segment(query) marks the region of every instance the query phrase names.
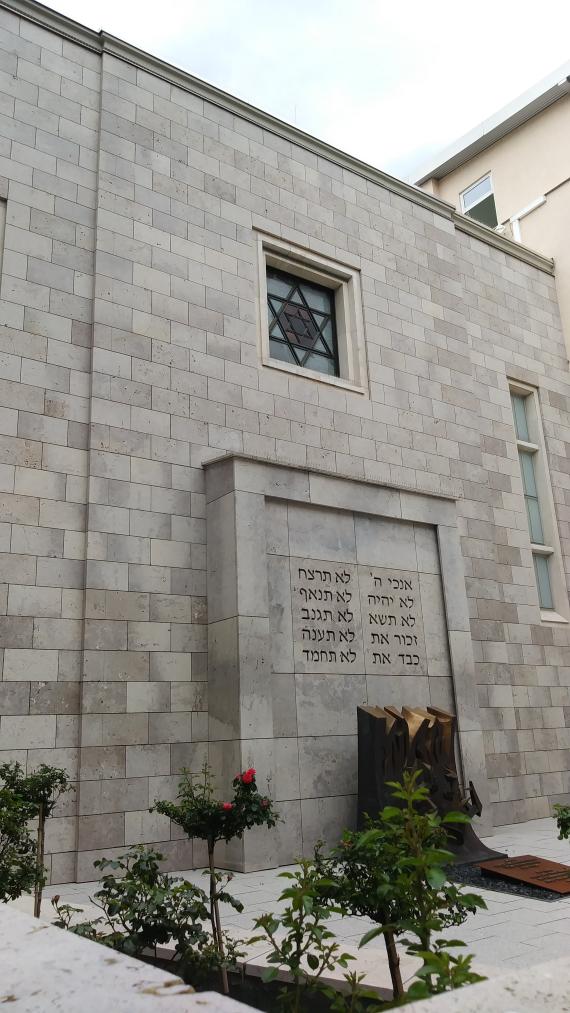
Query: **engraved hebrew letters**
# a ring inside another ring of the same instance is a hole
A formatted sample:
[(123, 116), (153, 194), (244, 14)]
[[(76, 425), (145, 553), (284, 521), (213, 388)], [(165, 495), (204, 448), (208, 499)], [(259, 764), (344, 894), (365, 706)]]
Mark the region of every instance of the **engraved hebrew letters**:
[(295, 670), (299, 672), (330, 673), (364, 672), (364, 667), (357, 573), (355, 565), (306, 559), (290, 558)]
[(364, 672), (383, 675), (427, 675), (427, 668), (418, 576), (415, 572), (292, 557), (290, 561), (294, 659), (296, 672), (335, 673)]
[(427, 664), (418, 574), (413, 571), (403, 571), (374, 567), (358, 566), (358, 572), (361, 600), (362, 622), (366, 672), (390, 675), (427, 675)]

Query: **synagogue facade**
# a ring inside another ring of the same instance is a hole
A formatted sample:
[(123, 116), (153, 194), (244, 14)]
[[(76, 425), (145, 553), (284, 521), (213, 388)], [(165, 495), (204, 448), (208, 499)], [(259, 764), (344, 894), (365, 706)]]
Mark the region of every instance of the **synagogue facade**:
[(155, 844), (174, 870), (202, 864), (205, 855), (150, 807), (156, 798), (174, 797), (180, 772), (209, 762), (223, 791), (238, 769), (254, 765), (284, 818), (274, 832), (254, 833), (225, 857), (230, 866), (247, 870), (291, 862), (322, 838), (332, 845), (356, 815), (356, 711), (358, 704), (436, 706), (458, 714), (458, 766), (483, 799), (487, 826), (547, 816), (554, 802), (570, 798), (570, 652), (567, 571), (570, 560), (570, 381), (551, 261), (461, 215), (440, 199), (405, 184), (104, 33), (95, 33), (29, 0), (0, 5), (0, 209), (2, 233), (0, 366), (0, 759), (65, 766), (78, 789), (48, 826), (52, 881), (92, 880), (94, 858), (119, 854), (131, 843)]

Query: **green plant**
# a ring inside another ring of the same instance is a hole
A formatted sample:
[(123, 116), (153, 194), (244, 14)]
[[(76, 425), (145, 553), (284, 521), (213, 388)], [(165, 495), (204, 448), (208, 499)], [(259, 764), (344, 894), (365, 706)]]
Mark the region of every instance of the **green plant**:
[[(295, 873), (285, 872), (280, 875), (291, 883), (283, 890), (278, 900), (289, 902), (280, 916), (268, 913), (257, 918), (253, 926), (263, 933), (251, 939), (250, 944), (266, 939), (273, 947), (267, 958), (269, 965), (263, 975), (264, 981), (273, 981), (281, 968), (287, 968), (292, 984), (283, 987), (278, 997), (279, 1007), (288, 1013), (298, 1013), (303, 1009), (310, 1009), (312, 996), (318, 991), (327, 996), (335, 1013), (361, 1013), (363, 999), (372, 995), (361, 988), (362, 976), (348, 973), (344, 977), (350, 989), (347, 996), (321, 982), (322, 974), (337, 967), (346, 968), (353, 956), (342, 951), (333, 932), (324, 924), (332, 915), (342, 913), (340, 909), (326, 900), (331, 883), (320, 874), (321, 856), (318, 850), (316, 860), (302, 859)], [(284, 936), (278, 937), (279, 930), (284, 930)]]
[(209, 766), (204, 764), (201, 777), (184, 770), (176, 801), (157, 801), (151, 811), (155, 810), (168, 817), (183, 829), (188, 837), (203, 840), (207, 843), (209, 884), (210, 916), (213, 937), (219, 954), (223, 991), (227, 994), (229, 990), (225, 959), (225, 948), (220, 915), (220, 902), (228, 903), (240, 912), (244, 906), (224, 890), (231, 878), (216, 871), (214, 857), (216, 843), (221, 840), (229, 841), (235, 838), (241, 838), (246, 830), (256, 826), (275, 827), (277, 815), (268, 796), (257, 791), (255, 768), (251, 768), (237, 775), (232, 782), (234, 793), (231, 802), (216, 799)]
[(36, 884), (38, 873), (36, 854), (36, 844), (31, 835), (28, 826), (30, 820), (34, 818), (35, 811), (31, 805), (10, 789), (3, 786), (0, 790), (0, 901), (4, 902), (15, 899), (23, 893), (31, 890)]
[[(159, 852), (138, 845), (114, 861), (103, 858), (93, 864), (102, 872), (100, 887), (91, 899), (92, 904), (101, 910), (102, 915), (92, 920), (74, 922), (74, 917), (82, 910), (62, 903), (57, 895), (51, 900), (57, 914), (56, 925), (130, 955), (138, 957), (151, 950), (156, 960), (158, 946), (174, 943), (172, 958), (181, 974), (191, 975), (194, 983), (219, 966), (219, 953), (203, 924), (209, 919), (208, 899), (205, 892), (187, 881), (160, 872), (159, 864), (163, 857)], [(235, 941), (229, 940), (225, 959), (232, 967), (241, 954)]]
[[(408, 954), (418, 956), (423, 962), (418, 974), (420, 981), (413, 986), (416, 994), (429, 995), (483, 979), (470, 969), (471, 957), (456, 957), (446, 951), (463, 943), (432, 937), (448, 927), (462, 924), (469, 913), (486, 906), (484, 900), (476, 894), (463, 893), (459, 887), (448, 881), (447, 868), (453, 856), (447, 848), (447, 826), (470, 819), (463, 814), (451, 812), (441, 817), (430, 807), (428, 788), (420, 783), (421, 771), (404, 772), (402, 783), (391, 782), (392, 796), (397, 805), (384, 807), (377, 821), (370, 821), (363, 833), (345, 838), (344, 870), (350, 887), (353, 867), (356, 886), (354, 909), (367, 914), (380, 923), (361, 938), (360, 947), (381, 934), (392, 933), (394, 937), (409, 934), (416, 938), (404, 940)], [(366, 892), (369, 888), (371, 898), (378, 898), (378, 909), (375, 917), (372, 903), (366, 911)], [(377, 862), (383, 864), (379, 874), (375, 868)]]
[(559, 833), (558, 834), (558, 840), (566, 840), (570, 838), (570, 806), (559, 804), (553, 806), (554, 815)]
[(329, 1001), (329, 1007), (330, 1013), (382, 1013), (385, 1009), (385, 1002), (378, 1006), (378, 998), (375, 992), (362, 987), (362, 982), (366, 976), (353, 971), (344, 973), (344, 979), (348, 988), (347, 992), (331, 986), (321, 985), (319, 990)]
[(430, 951), (414, 950), (415, 954), (423, 960), (422, 966), (416, 973), (417, 980), (412, 983), (406, 992), (406, 1001), (413, 1001), (484, 980), (484, 978), (471, 970), (472, 955), (456, 955), (449, 951), (456, 947), (465, 947), (463, 941), (443, 939), (432, 940)]
[(44, 856), (45, 852), (45, 825), (61, 796), (73, 788), (66, 770), (42, 764), (29, 775), (25, 775), (20, 764), (16, 762), (0, 765), (0, 776), (5, 790), (28, 807), (29, 819), (37, 818), (37, 842), (35, 850), (36, 874), (33, 884), (34, 892), (34, 917), (40, 917), (43, 886), (45, 882)]

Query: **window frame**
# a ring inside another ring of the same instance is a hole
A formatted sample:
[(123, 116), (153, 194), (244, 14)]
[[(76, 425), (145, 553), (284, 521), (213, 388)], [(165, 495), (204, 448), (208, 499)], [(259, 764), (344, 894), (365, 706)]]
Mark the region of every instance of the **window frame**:
[[(497, 212), (494, 186), (492, 172), (489, 171), (468, 185), (464, 190), (460, 192), (461, 211), (465, 216), (474, 217), (470, 213), (476, 206), (492, 195), (495, 203), (495, 212), (497, 219), (497, 224), (494, 226), (485, 226), (494, 230), (500, 225)], [(489, 180), (491, 189), (489, 194), (467, 205), (466, 206), (465, 195), (476, 186), (488, 179)], [(485, 225), (484, 221), (478, 223)], [(480, 220), (476, 218), (472, 219), (476, 221)]]
[[(259, 354), (262, 366), (352, 391), (364, 395), (368, 395), (368, 379), (364, 333), (364, 319), (359, 270), (345, 263), (328, 258), (270, 235), (257, 231), (258, 298), (257, 302)], [(334, 304), (339, 375), (332, 375), (274, 358), (270, 354), (268, 309), (267, 304), (267, 270), (268, 266), (334, 291)]]
[(553, 608), (548, 609), (539, 604), (541, 621), (547, 623), (568, 623), (570, 615), (570, 609), (559, 533), (541, 416), (538, 389), (522, 382), (508, 379), (509, 395), (523, 396), (525, 403), (525, 413), (529, 439), (524, 441), (518, 437), (511, 404), (511, 415), (517, 452), (517, 461), (521, 452), (531, 455), (537, 492), (537, 498), (544, 543), (534, 543), (531, 538), (530, 523), (528, 519), (524, 483), (519, 461), (519, 468), (531, 556), (537, 596), (539, 596), (538, 580), (533, 559), (539, 556), (548, 559), (548, 572)]
[[(302, 362), (297, 363), (293, 360), (303, 352), (306, 359), (315, 355), (333, 366), (334, 374), (324, 369), (315, 371), (325, 375), (340, 376), (340, 370), (334, 289), (312, 282), (313, 289), (325, 294), (328, 305), (327, 315), (331, 333), (327, 336), (320, 330), (323, 340), (327, 343), (326, 354), (320, 349), (294, 342), (283, 331), (280, 313), (276, 313), (275, 306), (270, 306), (275, 315), (270, 324), (269, 344), (271, 357), (281, 361), (288, 361), (272, 353), (272, 343), (276, 342), (291, 350), (292, 357), (291, 363), (304, 369), (309, 368)], [(292, 302), (293, 306), (304, 308), (317, 328), (321, 327), (313, 315), (315, 307), (310, 305), (308, 298), (300, 287), (306, 281), (295, 274), (284, 272), (270, 264), (266, 264), (266, 283), (269, 272), (276, 272), (279, 278), (291, 286), (289, 297), (278, 297), (269, 292), (268, 283), (268, 302), (277, 299), (284, 303)], [(297, 299), (290, 299), (293, 288), (297, 290), (302, 307)], [(270, 332), (276, 322), (278, 326), (278, 337)], [(317, 316), (321, 315), (317, 309)]]

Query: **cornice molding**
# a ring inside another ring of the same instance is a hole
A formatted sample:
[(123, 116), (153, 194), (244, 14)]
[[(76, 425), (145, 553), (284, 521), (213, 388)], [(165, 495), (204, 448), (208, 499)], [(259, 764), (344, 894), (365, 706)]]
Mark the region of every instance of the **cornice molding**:
[(242, 118), (261, 128), (273, 133), (310, 152), (335, 163), (345, 169), (433, 212), (449, 219), (453, 211), (452, 205), (382, 171), (246, 102), (194, 76), (103, 31), (101, 35), (103, 51), (134, 65)]
[(64, 15), (33, 0), (2, 0), (0, 7), (21, 16), (78, 44), (95, 51), (102, 52), (101, 34)]
[(202, 80), (103, 31), (97, 32), (33, 0), (0, 0), (1, 7), (102, 55), (106, 53), (158, 77), (250, 122), (391, 192), (455, 223), (458, 229), (492, 246), (549, 274), (555, 274), (553, 261), (502, 236), (457, 213), (452, 205), (408, 183), (398, 179), (229, 94)]
[(455, 494), (438, 491), (404, 482), (378, 481), (364, 477), (356, 477), (340, 472), (334, 472), (317, 465), (310, 466), (275, 460), (241, 452), (223, 452), (202, 462), (202, 468), (206, 470), (226, 462), (244, 462), (261, 466), (265, 468), (274, 468), (312, 475), (316, 475), (356, 486), (371, 487), (381, 489), (387, 489), (412, 495), (427, 497), (438, 500), (454, 502), (464, 498), (458, 481)]
[(454, 211), (452, 215), (452, 219), (457, 229), (501, 251), (507, 255), (512, 256), (550, 275), (555, 275), (555, 267), (554, 260), (545, 256), (506, 237), (469, 217)]

